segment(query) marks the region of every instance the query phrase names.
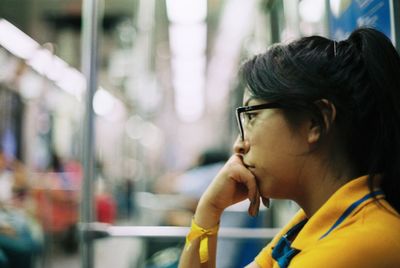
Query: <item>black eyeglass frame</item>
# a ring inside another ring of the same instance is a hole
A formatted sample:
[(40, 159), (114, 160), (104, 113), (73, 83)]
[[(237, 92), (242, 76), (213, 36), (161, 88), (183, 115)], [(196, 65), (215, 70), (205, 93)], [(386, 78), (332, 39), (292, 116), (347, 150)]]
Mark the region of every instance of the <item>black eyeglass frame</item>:
[(236, 117), (239, 128), (242, 141), (244, 141), (244, 132), (242, 123), (240, 119), (240, 114), (245, 112), (256, 111), (254, 110), (271, 109), (282, 108), (283, 106), (281, 103), (273, 102), (269, 103), (266, 103), (257, 105), (245, 106), (240, 107), (236, 108)]

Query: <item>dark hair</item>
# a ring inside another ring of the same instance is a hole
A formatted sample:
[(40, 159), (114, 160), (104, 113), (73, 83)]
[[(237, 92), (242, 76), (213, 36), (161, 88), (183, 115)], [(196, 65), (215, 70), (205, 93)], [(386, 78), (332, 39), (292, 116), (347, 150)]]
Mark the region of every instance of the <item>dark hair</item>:
[(319, 36), (304, 37), (286, 45), (278, 44), (269, 48), (266, 53), (255, 56), (243, 64), (240, 71), (243, 79), (247, 83), (250, 94), (256, 98), (280, 102), (288, 108), (283, 110), (289, 117), (301, 111), (310, 115), (324, 129), (321, 112), (316, 105), (316, 101), (326, 99), (333, 103), (337, 112), (335, 125), (340, 132), (340, 137), (351, 160), (360, 175), (369, 174), (368, 180), (371, 191), (375, 175), (382, 175), (382, 182), (381, 186), (385, 193), (387, 201), (398, 211), (400, 211), (400, 57), (389, 39), (379, 31), (369, 28), (361, 28), (352, 32), (350, 36), (345, 40), (338, 42)]

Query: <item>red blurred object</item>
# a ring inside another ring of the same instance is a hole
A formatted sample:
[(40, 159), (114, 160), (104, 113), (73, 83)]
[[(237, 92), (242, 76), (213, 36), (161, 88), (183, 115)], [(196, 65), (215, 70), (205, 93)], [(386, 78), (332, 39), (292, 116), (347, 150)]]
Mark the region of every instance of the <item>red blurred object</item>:
[(99, 194), (95, 197), (96, 211), (96, 218), (98, 222), (109, 223), (111, 224), (115, 222), (116, 212), (116, 205), (114, 200), (111, 195), (103, 193), (104, 194)]
[(56, 189), (33, 189), (33, 195), (37, 203), (37, 209), (36, 213), (41, 222), (45, 232), (52, 233), (60, 233), (65, 231), (69, 228), (77, 223), (78, 219), (78, 203), (76, 193), (72, 191)]
[(72, 173), (52, 172), (47, 172), (38, 177), (38, 179), (32, 188), (32, 195), (36, 203), (36, 212), (37, 216), (40, 221), (45, 232), (53, 234), (62, 233), (68, 230), (72, 227), (76, 225), (79, 219), (79, 184), (78, 180), (74, 181), (71, 179), (73, 174)]

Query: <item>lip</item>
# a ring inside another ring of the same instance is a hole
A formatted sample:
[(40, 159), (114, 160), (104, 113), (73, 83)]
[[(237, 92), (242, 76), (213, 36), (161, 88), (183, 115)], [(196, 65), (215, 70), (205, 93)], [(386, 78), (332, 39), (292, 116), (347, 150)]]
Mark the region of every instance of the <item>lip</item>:
[(247, 169), (254, 169), (255, 167), (255, 166), (245, 163), (244, 164)]
[(247, 169), (253, 174), (255, 174), (256, 170), (255, 171), (255, 167), (248, 167)]

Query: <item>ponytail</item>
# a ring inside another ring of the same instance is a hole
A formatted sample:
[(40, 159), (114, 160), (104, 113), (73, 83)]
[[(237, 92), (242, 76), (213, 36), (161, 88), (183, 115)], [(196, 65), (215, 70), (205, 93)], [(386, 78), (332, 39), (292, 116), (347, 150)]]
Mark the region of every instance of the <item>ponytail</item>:
[(387, 201), (400, 213), (400, 58), (396, 50), (389, 39), (383, 34), (373, 29), (363, 28), (354, 31), (347, 40), (359, 53), (364, 70), (361, 79), (357, 84), (363, 87), (355, 88), (353, 97), (358, 107), (356, 117), (358, 121), (356, 125), (360, 127), (354, 134), (350, 144), (357, 144), (356, 148), (357, 152), (353, 151), (361, 164), (363, 169), (366, 168), (369, 175), (369, 186), (372, 191), (373, 180), (375, 176), (382, 176), (382, 181), (381, 186), (386, 196)]

